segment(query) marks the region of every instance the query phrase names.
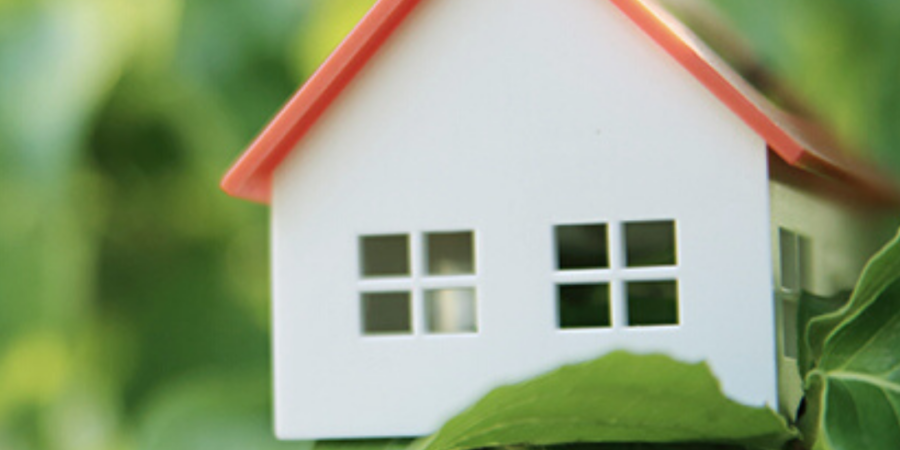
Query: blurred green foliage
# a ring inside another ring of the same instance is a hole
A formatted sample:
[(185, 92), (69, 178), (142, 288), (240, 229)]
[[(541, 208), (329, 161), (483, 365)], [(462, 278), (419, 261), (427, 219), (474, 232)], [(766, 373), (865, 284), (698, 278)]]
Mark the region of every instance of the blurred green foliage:
[[(266, 208), (226, 197), (217, 188), (220, 176), (260, 129), (365, 11), (373, 0), (0, 0), (0, 449), (308, 449), (308, 443), (276, 443), (271, 432), (267, 229)], [(849, 140), (871, 150), (870, 156), (900, 168), (900, 3), (890, 0), (732, 0), (713, 3), (746, 35), (768, 63)]]
[(786, 83), (787, 88), (804, 103), (848, 145), (868, 158), (882, 162), (895, 174), (900, 174), (900, 59), (900, 1), (886, 0), (707, 0), (725, 14), (756, 51), (765, 66)]

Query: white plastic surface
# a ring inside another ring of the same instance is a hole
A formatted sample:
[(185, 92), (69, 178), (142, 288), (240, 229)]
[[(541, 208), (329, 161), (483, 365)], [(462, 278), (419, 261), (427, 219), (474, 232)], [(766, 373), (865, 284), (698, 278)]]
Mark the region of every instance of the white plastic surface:
[[(276, 173), (273, 200), (273, 242), (276, 426), (280, 438), (303, 439), (425, 435), (499, 384), (518, 381), (566, 363), (590, 359), (614, 349), (666, 353), (687, 361), (708, 360), (730, 396), (753, 405), (776, 404), (776, 380), (765, 143), (611, 4), (598, 0), (424, 0), (327, 112)], [(413, 292), (413, 334), (388, 337), (362, 336), (361, 329), (359, 241), (361, 235), (410, 233), (412, 276), (407, 280), (377, 280)], [(427, 287), (424, 233), (462, 230), (475, 230), (476, 274), (459, 277), (457, 285), (476, 288), (477, 334), (428, 335), (422, 290)], [(556, 282), (594, 280), (599, 275), (612, 281), (613, 327), (601, 330), (558, 330), (556, 313)], [(602, 273), (557, 273), (553, 226), (574, 223), (607, 223), (610, 236), (610, 268)], [(681, 313), (678, 327), (629, 328), (624, 325), (624, 281), (628, 278), (678, 280)], [(622, 222), (642, 220), (677, 221), (677, 267), (623, 269)]]

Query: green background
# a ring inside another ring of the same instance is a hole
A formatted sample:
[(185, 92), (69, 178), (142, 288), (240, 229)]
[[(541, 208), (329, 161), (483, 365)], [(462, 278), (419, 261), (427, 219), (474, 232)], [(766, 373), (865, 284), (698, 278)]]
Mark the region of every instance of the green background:
[[(218, 179), (262, 127), (372, 3), (367, 0), (0, 0), (0, 449), (308, 449), (307, 443), (276, 443), (271, 433), (267, 208), (224, 196), (218, 189)], [(755, 77), (781, 104), (805, 104), (863, 156), (900, 175), (900, 2), (893, 0), (723, 0), (702, 3), (682, 1), (681, 14), (702, 25), (712, 16), (722, 18), (760, 58), (737, 60), (747, 68), (768, 67), (780, 85), (756, 70)]]

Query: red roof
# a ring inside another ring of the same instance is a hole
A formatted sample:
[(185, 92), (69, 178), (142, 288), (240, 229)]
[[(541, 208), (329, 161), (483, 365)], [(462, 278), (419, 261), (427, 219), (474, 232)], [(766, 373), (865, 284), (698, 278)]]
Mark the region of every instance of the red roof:
[[(766, 140), (770, 148), (788, 164), (821, 175), (849, 182), (874, 197), (893, 200), (900, 198), (894, 186), (866, 167), (844, 157), (831, 138), (816, 127), (782, 111), (766, 99), (720, 58), (705, 46), (683, 25), (650, 0), (610, 0), (635, 24), (700, 81), (717, 97), (754, 130)], [(273, 172), (328, 107), (421, 0), (379, 0), (356, 27), (279, 113), (226, 174), (221, 183), (222, 189), (231, 195), (267, 204), (270, 199)]]

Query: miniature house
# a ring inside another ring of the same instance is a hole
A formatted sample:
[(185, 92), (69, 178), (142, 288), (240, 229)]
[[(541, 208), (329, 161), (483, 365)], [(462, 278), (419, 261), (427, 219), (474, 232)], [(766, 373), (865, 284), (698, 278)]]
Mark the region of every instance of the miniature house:
[(665, 353), (684, 361), (708, 361), (729, 397), (748, 404), (796, 408), (796, 297), (803, 288), (824, 296), (852, 286), (867, 257), (890, 236), (892, 225), (885, 214), (898, 198), (892, 186), (861, 165), (845, 158), (815, 129), (775, 108), (653, 2), (632, 0), (381, 0), (270, 124), (226, 176), (222, 186), (231, 195), (271, 205), (276, 429), (280, 438), (295, 439), (425, 435), (496, 386), (618, 349)]

